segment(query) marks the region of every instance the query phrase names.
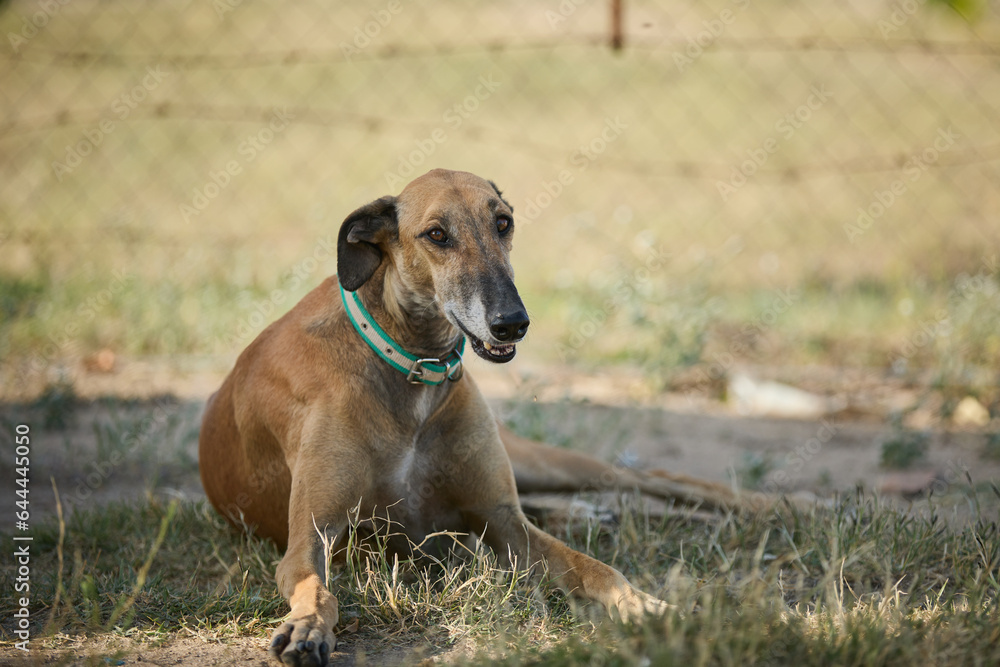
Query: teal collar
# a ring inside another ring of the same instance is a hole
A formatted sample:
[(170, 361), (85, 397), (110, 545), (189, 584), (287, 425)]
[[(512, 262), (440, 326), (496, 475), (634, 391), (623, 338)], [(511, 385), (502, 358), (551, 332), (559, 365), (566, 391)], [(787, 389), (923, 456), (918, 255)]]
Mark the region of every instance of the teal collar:
[(382, 330), (362, 304), (357, 292), (347, 292), (339, 285), (341, 297), (350, 320), (355, 329), (366, 343), (384, 360), (397, 370), (406, 375), (410, 384), (441, 385), (445, 380), (458, 381), (464, 373), (462, 355), (465, 345), (465, 337), (460, 335), (458, 343), (452, 351), (443, 358), (420, 358), (404, 350)]

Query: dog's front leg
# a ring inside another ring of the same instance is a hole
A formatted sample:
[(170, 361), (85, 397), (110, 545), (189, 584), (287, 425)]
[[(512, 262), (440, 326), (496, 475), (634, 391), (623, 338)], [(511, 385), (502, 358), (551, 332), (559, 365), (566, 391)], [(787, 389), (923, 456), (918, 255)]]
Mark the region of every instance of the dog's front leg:
[(615, 610), (624, 622), (640, 620), (648, 614), (661, 615), (670, 607), (666, 603), (637, 589), (617, 570), (572, 548), (528, 522), (518, 506), (504, 506), (490, 513), (485, 531), (485, 541), (499, 554), (509, 553), (517, 557), (519, 565), (535, 568), (541, 566), (545, 567), (553, 581), (561, 588), (572, 595), (601, 603), (608, 611)]
[(339, 619), (337, 598), (328, 589), (321, 573), (325, 572), (327, 554), (320, 531), (336, 552), (342, 548), (349, 522), (348, 515), (360, 498), (363, 488), (359, 483), (361, 476), (340, 466), (335, 470), (313, 464), (316, 458), (300, 453), (298, 464), (293, 472), (289, 511), (289, 535), (287, 551), (277, 567), (276, 576), (279, 591), (289, 602), (291, 609), (288, 620), (273, 633), (269, 651), (271, 656), (287, 665), (328, 665), (331, 650), (336, 648), (337, 640), (333, 630)]
[(451, 473), (447, 478), (453, 497), (459, 499), (466, 524), (498, 554), (516, 557), (518, 566), (526, 568), (546, 567), (555, 583), (573, 595), (601, 603), (608, 611), (615, 610), (623, 620), (638, 619), (647, 614), (662, 614), (667, 608), (667, 604), (634, 588), (622, 574), (613, 568), (573, 549), (530, 523), (524, 515), (520, 505), (513, 470), (490, 410), (473, 385), (468, 384), (464, 394), (457, 394), (449, 411), (443, 413), (441, 432), (450, 434), (440, 455), (439, 469)]

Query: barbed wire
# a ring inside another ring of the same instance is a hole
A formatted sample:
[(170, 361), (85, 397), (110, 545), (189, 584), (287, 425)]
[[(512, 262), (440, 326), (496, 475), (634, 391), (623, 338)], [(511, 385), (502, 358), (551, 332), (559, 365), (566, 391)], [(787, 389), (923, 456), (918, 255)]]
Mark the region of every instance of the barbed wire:
[[(849, 158), (779, 166), (761, 165), (756, 173), (784, 180), (798, 180), (835, 173), (842, 174), (860, 174), (898, 171), (922, 146), (908, 150), (880, 154), (858, 155)], [(732, 163), (683, 160), (646, 160), (608, 157), (602, 161), (601, 169), (649, 177), (671, 177), (696, 180), (725, 178), (733, 168)], [(196, 120), (212, 122), (241, 122), (250, 123), (268, 119), (274, 112), (274, 107), (193, 105), (163, 102), (136, 111), (131, 118), (150, 120)], [(286, 107), (300, 124), (330, 127), (353, 124), (370, 133), (391, 131), (406, 132), (405, 128), (430, 131), (438, 126), (434, 122), (309, 107)], [(468, 139), (506, 148), (551, 164), (553, 154), (564, 154), (567, 147), (533, 140), (495, 128), (468, 123), (458, 129)], [(93, 110), (62, 109), (51, 114), (26, 118), (14, 118), (0, 125), (0, 140), (11, 136), (77, 125), (93, 125), (107, 115), (107, 109)], [(1000, 160), (1000, 142), (986, 145), (952, 149), (927, 168), (939, 169)]]
[[(340, 47), (325, 49), (300, 49), (222, 54), (201, 53), (194, 54), (136, 53), (55, 50), (35, 47), (4, 55), (3, 60), (68, 67), (90, 67), (95, 66), (132, 67), (153, 62), (185, 69), (249, 69), (263, 67), (314, 64), (354, 63), (358, 61), (368, 61), (559, 49), (569, 47), (608, 48), (606, 35), (575, 35), (536, 40), (483, 41), (474, 43), (421, 45), (395, 44), (372, 46), (349, 55)], [(921, 38), (899, 38), (893, 39), (846, 37), (833, 37), (823, 34), (783, 39), (770, 37), (720, 38), (704, 48), (705, 53), (787, 52), (792, 51), (812, 52), (910, 54), (1000, 57), (1000, 43), (979, 38), (967, 40), (941, 40)], [(682, 53), (692, 45), (687, 39), (660, 39), (637, 37), (628, 41), (626, 49), (668, 53)]]

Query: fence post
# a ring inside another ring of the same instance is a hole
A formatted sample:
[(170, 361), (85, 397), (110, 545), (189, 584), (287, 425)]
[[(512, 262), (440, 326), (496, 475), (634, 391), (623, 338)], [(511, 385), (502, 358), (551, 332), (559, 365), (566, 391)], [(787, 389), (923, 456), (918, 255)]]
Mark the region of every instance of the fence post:
[(622, 23), (623, 5), (623, 0), (611, 0), (611, 34), (610, 45), (613, 51), (621, 51), (624, 43)]

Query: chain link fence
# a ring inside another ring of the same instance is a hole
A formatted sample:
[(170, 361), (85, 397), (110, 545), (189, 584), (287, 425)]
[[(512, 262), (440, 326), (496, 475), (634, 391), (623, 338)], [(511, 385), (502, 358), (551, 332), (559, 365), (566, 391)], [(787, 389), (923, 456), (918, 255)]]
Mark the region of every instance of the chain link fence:
[(967, 17), (930, 0), (811, 3), (750, 0), (619, 3), (602, 1), (486, 2), (255, 3), (231, 0), (182, 3), (37, 0), (0, 4), (0, 100), (0, 256), (2, 356), (8, 360), (7, 384), (44, 376), (56, 361), (105, 349), (132, 355), (232, 355), (335, 268), (333, 241), (345, 214), (435, 166), (467, 170), (495, 180), (515, 207), (518, 229), (514, 258), (520, 287), (534, 320), (529, 354), (570, 363), (627, 361), (668, 377), (678, 367), (726, 368), (740, 361), (885, 367), (900, 373), (957, 362), (963, 373), (1000, 362), (997, 257), (1000, 234), (1000, 22), (995, 4), (967, 7)]

